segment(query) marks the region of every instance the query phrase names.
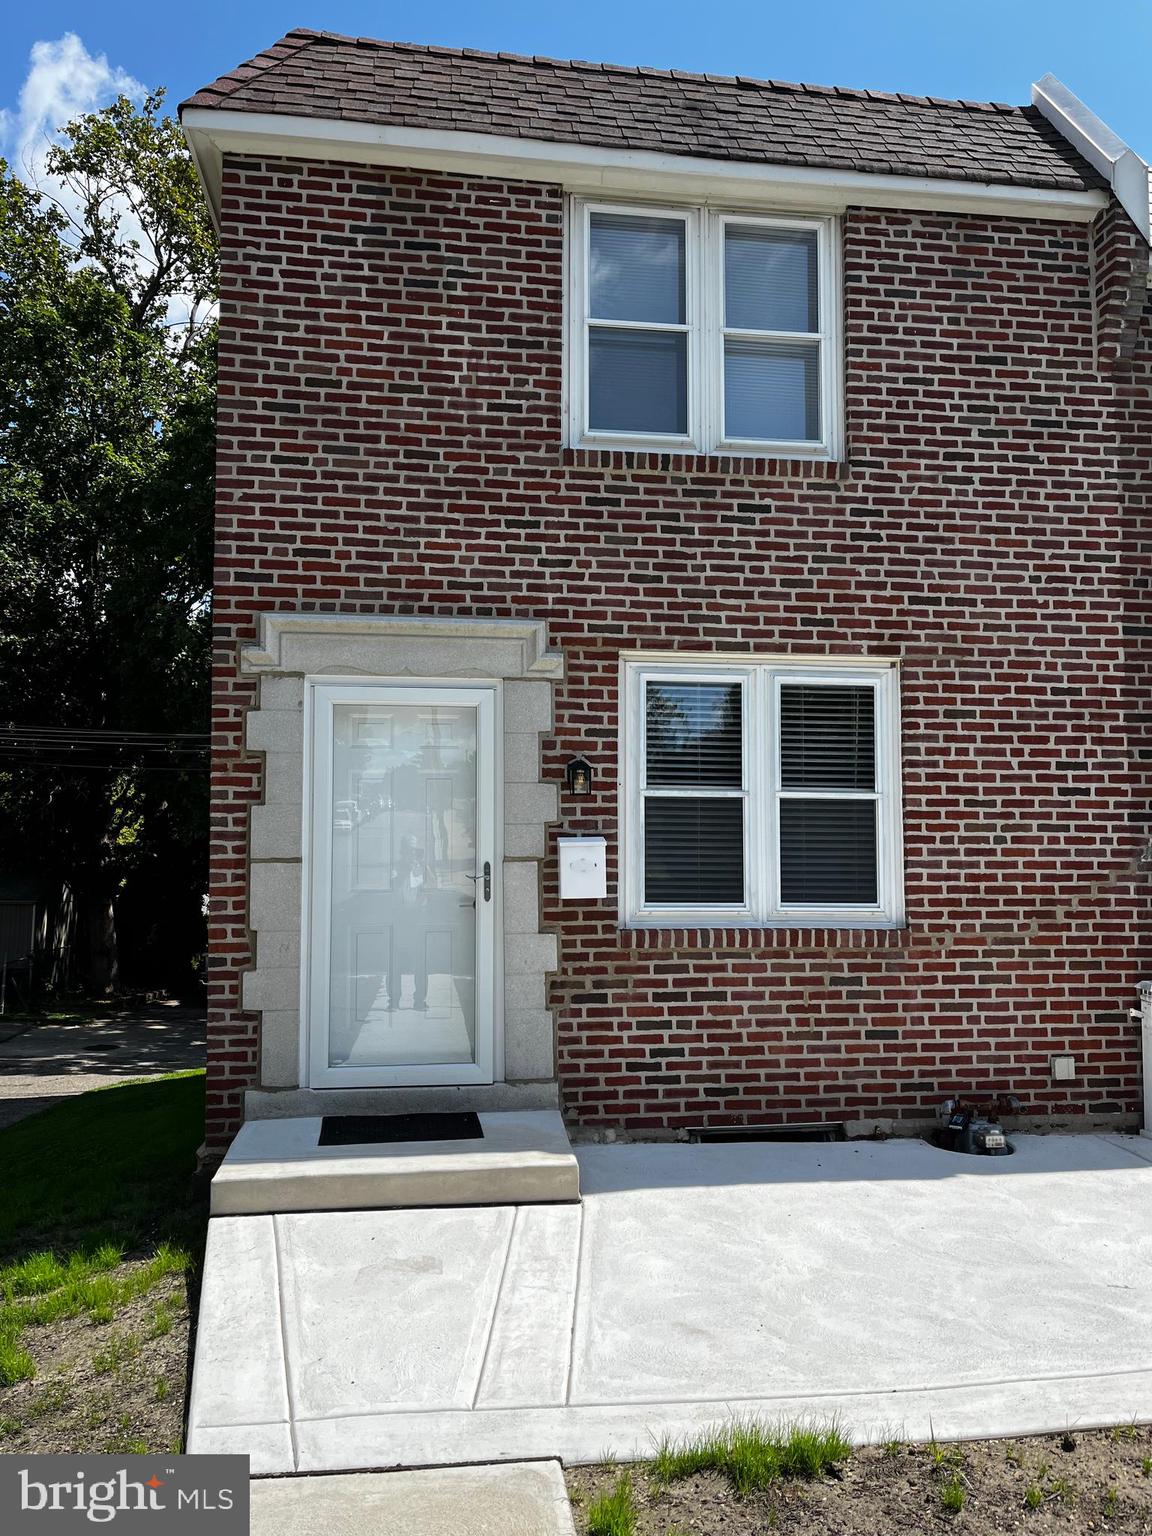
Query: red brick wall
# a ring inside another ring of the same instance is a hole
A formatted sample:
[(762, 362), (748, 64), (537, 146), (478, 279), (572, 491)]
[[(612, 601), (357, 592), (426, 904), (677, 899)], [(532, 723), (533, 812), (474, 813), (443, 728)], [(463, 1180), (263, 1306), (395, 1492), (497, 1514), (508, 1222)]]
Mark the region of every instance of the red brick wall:
[[(901, 658), (908, 929), (901, 933), (620, 934), (614, 901), (561, 908), (546, 864), (546, 917), (562, 936), (554, 989), (564, 1101), (583, 1121), (651, 1128), (746, 1119), (922, 1117), (953, 1091), (1014, 1090), (1037, 1115), (1132, 1112), (1139, 1106), (1138, 1034), (1129, 1019), (1148, 891), (1137, 866), (1148, 828), (1132, 750), (1140, 721), (1138, 543), (1148, 472), (1148, 346), (1139, 319), (1141, 244), (1121, 215), (1101, 219), (1093, 269), (1086, 226), (856, 209), (843, 220), (848, 457), (842, 466), (575, 452), (562, 448), (562, 194), (554, 188), (372, 169), (244, 160), (225, 166), (221, 382), (210, 1110), (217, 1141), (236, 1120), (242, 1088), (254, 1079), (257, 1018), (238, 1011), (238, 976), (249, 958), (244, 881), (247, 807), (260, 796), (260, 763), (242, 753), (242, 715), (252, 698), (235, 662), (262, 608), (543, 617), (568, 658), (548, 774), (580, 750), (598, 769), (595, 799), (561, 804), (566, 829), (606, 831), (614, 862), (617, 655), (642, 646)], [(1057, 1050), (1078, 1055), (1079, 1079), (1055, 1086), (1047, 1058)]]

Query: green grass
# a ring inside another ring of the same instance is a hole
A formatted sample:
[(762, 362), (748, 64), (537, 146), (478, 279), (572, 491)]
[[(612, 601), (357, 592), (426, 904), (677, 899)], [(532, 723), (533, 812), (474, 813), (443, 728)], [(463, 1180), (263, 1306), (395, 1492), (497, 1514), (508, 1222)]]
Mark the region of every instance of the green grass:
[(656, 1482), (677, 1481), (705, 1471), (725, 1477), (738, 1494), (744, 1495), (767, 1488), (781, 1479), (813, 1479), (826, 1475), (834, 1466), (850, 1457), (853, 1448), (836, 1421), (802, 1421), (798, 1423), (770, 1423), (754, 1418), (736, 1419), (698, 1437), (662, 1443), (650, 1468)]
[(611, 1491), (600, 1496), (590, 1504), (587, 1514), (587, 1526), (588, 1536), (634, 1536), (638, 1515), (631, 1475), (625, 1473), (620, 1475)]
[[(6, 1172), (0, 1195), (0, 1387), (31, 1377), (35, 1368), (28, 1347), (28, 1330), (85, 1315), (91, 1322), (108, 1322), (127, 1304), (189, 1268), (203, 1233), (203, 1208), (191, 1200), (191, 1178), (203, 1124), (203, 1072), (192, 1072), (86, 1093), (0, 1132), (0, 1164)], [(166, 1331), (156, 1310), (154, 1331)]]
[(1039, 1508), (1045, 1501), (1045, 1494), (1042, 1488), (1038, 1484), (1032, 1483), (1025, 1489), (1024, 1500), (1027, 1507), (1033, 1511)]
[(115, 1374), (126, 1364), (137, 1357), (140, 1351), (140, 1339), (133, 1333), (113, 1334), (107, 1341), (104, 1348), (94, 1353), (92, 1359), (92, 1367), (96, 1374)]
[(966, 1496), (966, 1492), (963, 1480), (958, 1473), (953, 1472), (942, 1484), (940, 1490), (940, 1498), (943, 1506), (949, 1513), (959, 1513), (964, 1507)]
[(1147, 1478), (1152, 1478), (1152, 1457), (1143, 1457), (1141, 1464), (1142, 1474)]
[(942, 1446), (933, 1439), (928, 1444), (927, 1448), (935, 1470), (942, 1474), (946, 1472), (957, 1472), (965, 1466), (965, 1455), (960, 1446), (947, 1444)]

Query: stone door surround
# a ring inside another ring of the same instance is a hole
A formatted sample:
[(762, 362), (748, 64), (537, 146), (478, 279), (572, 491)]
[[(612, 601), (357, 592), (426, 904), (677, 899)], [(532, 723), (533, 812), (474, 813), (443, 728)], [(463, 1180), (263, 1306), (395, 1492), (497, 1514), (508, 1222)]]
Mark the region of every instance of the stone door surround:
[[(291, 612), (261, 614), (258, 645), (241, 649), (240, 672), (259, 679), (259, 705), (247, 715), (246, 746), (264, 757), (264, 798), (251, 811), (249, 858), (249, 917), (256, 964), (243, 977), (243, 1007), (261, 1013), (259, 1091), (249, 1095), (248, 1115), (297, 1114), (337, 1107), (352, 1110), (385, 1094), (391, 1106), (402, 1100), (424, 1107), (465, 1095), (479, 1107), (544, 1107), (556, 1103), (555, 1030), (546, 1002), (547, 975), (557, 967), (557, 937), (540, 928), (540, 863), (546, 851), (546, 826), (558, 818), (557, 786), (540, 777), (540, 736), (553, 728), (553, 684), (562, 676), (563, 656), (549, 648), (543, 621)], [(497, 956), (497, 1028), (503, 1032), (503, 1081), (493, 1088), (345, 1089), (309, 1090), (303, 1075), (301, 980), (304, 728), (304, 694), (308, 677), (373, 679), (491, 681), (501, 682), (503, 807), (502, 954)]]

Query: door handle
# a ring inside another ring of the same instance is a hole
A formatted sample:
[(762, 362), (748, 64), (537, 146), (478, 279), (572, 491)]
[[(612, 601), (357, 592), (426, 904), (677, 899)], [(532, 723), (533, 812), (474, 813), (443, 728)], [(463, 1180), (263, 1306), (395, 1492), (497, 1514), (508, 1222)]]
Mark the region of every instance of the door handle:
[(490, 861), (484, 861), (481, 875), (470, 875), (466, 877), (477, 883), (482, 881), (483, 897), (486, 902), (490, 902), (492, 895), (492, 867)]

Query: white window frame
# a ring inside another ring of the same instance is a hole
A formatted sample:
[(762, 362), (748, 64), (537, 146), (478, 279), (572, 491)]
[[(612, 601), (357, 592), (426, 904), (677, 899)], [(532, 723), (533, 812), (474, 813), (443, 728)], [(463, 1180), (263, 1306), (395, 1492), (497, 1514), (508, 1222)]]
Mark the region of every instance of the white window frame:
[[(624, 202), (574, 197), (568, 203), (567, 313), (565, 374), (569, 446), (622, 448), (728, 456), (832, 460), (841, 457), (843, 429), (841, 356), (839, 223), (835, 216), (780, 216), (729, 208)], [(819, 330), (813, 333), (735, 332), (750, 339), (816, 342), (819, 350), (821, 439), (817, 441), (730, 438), (724, 434), (724, 234), (729, 223), (817, 233)], [(589, 429), (588, 335), (591, 324), (612, 328), (687, 332), (687, 433), (669, 435)], [(686, 225), (685, 325), (595, 320), (589, 313), (590, 228), (594, 212), (677, 219)]]
[[(623, 660), (620, 763), (620, 813), (621, 841), (620, 920), (623, 927), (767, 927), (894, 928), (904, 924), (898, 666), (880, 663), (853, 664), (825, 657), (808, 662), (742, 659), (719, 665), (715, 659), (694, 665), (672, 657)], [(644, 903), (644, 821), (646, 800), (654, 795), (712, 796), (726, 793), (703, 788), (646, 789), (645, 781), (646, 739), (646, 686), (648, 682), (739, 682), (743, 690), (743, 783), (740, 792), (745, 798), (745, 902), (741, 905), (656, 905)], [(778, 841), (780, 800), (786, 798), (873, 799), (877, 805), (877, 903), (828, 906), (785, 904), (781, 901)], [(785, 683), (821, 686), (872, 686), (876, 700), (876, 790), (785, 790), (780, 782), (780, 689)]]

